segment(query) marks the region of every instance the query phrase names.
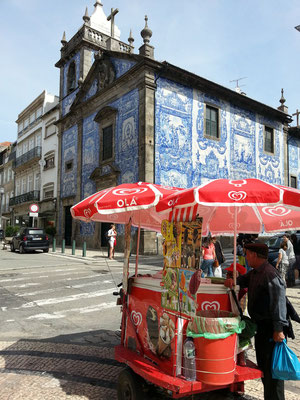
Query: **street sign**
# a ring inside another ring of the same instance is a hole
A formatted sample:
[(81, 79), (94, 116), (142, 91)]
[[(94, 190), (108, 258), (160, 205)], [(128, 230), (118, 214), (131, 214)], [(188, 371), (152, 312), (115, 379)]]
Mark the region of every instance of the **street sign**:
[(39, 209), (39, 206), (36, 204), (31, 204), (29, 207), (30, 212), (33, 213), (38, 213)]
[(38, 217), (38, 213), (36, 212), (29, 212), (29, 216), (32, 217)]

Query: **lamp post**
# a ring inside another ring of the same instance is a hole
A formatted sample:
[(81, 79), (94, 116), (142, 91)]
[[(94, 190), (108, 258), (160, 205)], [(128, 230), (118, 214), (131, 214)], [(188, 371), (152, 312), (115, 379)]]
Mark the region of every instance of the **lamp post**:
[(2, 187), (0, 187), (0, 228), (2, 228), (2, 200), (4, 193), (4, 188)]

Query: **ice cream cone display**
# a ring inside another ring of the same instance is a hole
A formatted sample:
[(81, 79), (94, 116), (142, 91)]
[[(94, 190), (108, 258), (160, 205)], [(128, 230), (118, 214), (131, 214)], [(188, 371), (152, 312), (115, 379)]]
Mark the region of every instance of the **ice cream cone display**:
[(170, 350), (170, 348), (171, 343), (175, 336), (175, 325), (172, 319), (171, 319), (167, 313), (163, 313), (161, 318), (160, 319), (159, 336), (157, 346), (157, 353), (159, 356), (163, 356), (162, 355), (166, 357), (170, 356), (170, 351), (168, 353), (166, 350)]

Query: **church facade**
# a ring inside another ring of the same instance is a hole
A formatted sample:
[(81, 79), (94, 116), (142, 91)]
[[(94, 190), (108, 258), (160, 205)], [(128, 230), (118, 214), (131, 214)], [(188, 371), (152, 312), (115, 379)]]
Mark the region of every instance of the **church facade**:
[[(55, 64), (60, 70), (60, 119), (58, 123), (60, 152), (58, 184), (59, 214), (57, 224), (59, 237), (69, 245), (74, 238), (78, 244), (86, 240), (88, 247), (105, 246), (104, 233), (107, 228), (104, 224), (87, 224), (71, 219), (70, 207), (94, 192), (120, 183), (143, 181), (182, 187), (196, 186), (215, 178), (257, 178), (276, 184), (290, 184), (291, 172), (297, 177), (297, 186), (300, 169), (298, 165), (299, 146), (297, 137), (288, 142), (288, 125), (291, 121), (282, 93), (279, 109), (275, 109), (234, 91), (198, 76), (169, 63), (155, 61), (154, 48), (150, 43), (152, 33), (147, 21), (141, 33), (144, 42), (135, 54), (131, 33), (127, 44), (121, 41), (114, 19), (118, 10), (113, 10), (109, 18), (105, 16), (101, 2), (97, 0), (91, 17), (85, 12), (83, 25), (69, 41), (63, 36), (60, 60)], [(152, 252), (157, 250), (146, 233), (141, 244), (144, 252)], [(122, 226), (118, 230), (122, 237)]]

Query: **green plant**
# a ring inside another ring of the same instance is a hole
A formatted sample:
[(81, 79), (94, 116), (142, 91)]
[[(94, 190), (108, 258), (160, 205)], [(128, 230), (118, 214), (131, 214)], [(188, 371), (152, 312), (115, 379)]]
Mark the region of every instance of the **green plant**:
[(5, 232), (5, 236), (7, 237), (11, 237), (17, 234), (20, 228), (19, 226), (14, 226), (8, 225), (6, 228)]
[(45, 228), (45, 232), (50, 236), (54, 237), (56, 234), (56, 230), (55, 226), (48, 226)]

